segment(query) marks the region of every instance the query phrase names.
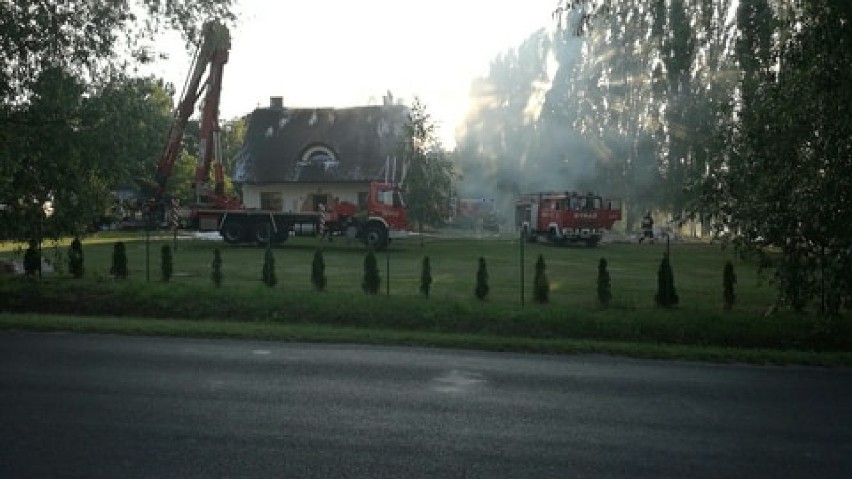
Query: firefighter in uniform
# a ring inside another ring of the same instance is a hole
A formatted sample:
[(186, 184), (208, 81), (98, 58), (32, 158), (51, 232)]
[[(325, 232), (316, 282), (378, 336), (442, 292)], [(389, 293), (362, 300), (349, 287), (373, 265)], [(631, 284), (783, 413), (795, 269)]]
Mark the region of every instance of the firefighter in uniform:
[(653, 219), (649, 210), (642, 219), (641, 223), (641, 227), (642, 233), (639, 239), (639, 243), (642, 243), (646, 238), (649, 239), (649, 242), (653, 243), (654, 239), (653, 226)]
[(171, 207), (169, 210), (168, 221), (169, 225), (172, 229), (176, 230), (180, 228), (180, 214), (179, 210), (180, 204), (179, 199), (175, 198), (171, 200)]
[(325, 239), (327, 235), (330, 242), (331, 240), (331, 234), (326, 223), (327, 223), (327, 211), (326, 207), (323, 203), (319, 203), (318, 207), (320, 214), (319, 220), (320, 236), (320, 240)]

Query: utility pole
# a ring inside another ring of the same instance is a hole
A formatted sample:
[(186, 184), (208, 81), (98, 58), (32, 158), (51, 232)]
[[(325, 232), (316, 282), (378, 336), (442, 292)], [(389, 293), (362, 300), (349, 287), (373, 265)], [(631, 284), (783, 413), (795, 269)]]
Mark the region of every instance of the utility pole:
[(524, 275), (524, 248), (525, 236), (524, 231), (522, 225), (520, 232), (519, 240), (520, 246), (520, 303), (523, 308), (525, 301), (525, 295), (524, 286), (525, 282)]

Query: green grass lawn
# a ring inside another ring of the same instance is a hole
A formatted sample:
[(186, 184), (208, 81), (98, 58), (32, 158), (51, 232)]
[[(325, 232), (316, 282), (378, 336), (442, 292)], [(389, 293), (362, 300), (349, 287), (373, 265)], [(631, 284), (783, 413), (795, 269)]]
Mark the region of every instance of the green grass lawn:
[[(454, 239), (436, 236), (394, 242), (389, 251), (377, 254), (383, 282), (380, 296), (365, 295), (361, 289), (365, 249), (360, 243), (337, 239), (332, 244), (313, 238), (294, 238), (274, 250), (278, 285), (270, 289), (260, 282), (264, 248), (226, 246), (220, 241), (179, 239), (174, 255), (174, 276), (169, 283), (160, 282), (160, 247), (174, 244), (170, 236), (155, 237), (146, 245), (145, 234), (100, 233), (84, 240), (86, 276), (81, 281), (69, 278), (66, 267), (35, 281), (7, 277), (0, 281), (0, 310), (16, 314), (39, 313), (182, 319), (207, 322), (298, 327), (340, 327), (375, 337), (406, 335), (455, 335), (459, 337), (500, 338), (498, 344), (509, 342), (583, 341), (699, 348), (846, 352), (852, 350), (852, 329), (847, 318), (827, 325), (813, 313), (797, 315), (783, 310), (767, 318), (764, 313), (774, 304), (775, 292), (771, 284), (759, 280), (755, 266), (716, 245), (693, 243), (671, 243), (670, 251), (680, 306), (665, 311), (654, 306), (657, 268), (666, 249), (665, 244), (603, 244), (596, 248), (568, 248), (542, 244), (524, 244), (525, 305), (521, 305), (520, 243), (516, 238), (499, 237)], [(551, 286), (550, 303), (542, 305), (531, 302), (534, 265), (539, 254), (544, 255)], [(733, 260), (738, 278), (736, 307), (730, 313), (722, 310), (722, 271), (725, 260)], [(596, 296), (597, 264), (601, 257), (607, 259), (612, 280), (613, 304), (608, 308), (599, 307)], [(126, 241), (130, 272), (128, 280), (116, 281), (108, 276), (113, 245), (118, 240)], [(315, 292), (310, 282), (312, 256), (322, 247), (328, 279), (327, 292)], [(473, 297), (478, 257), (485, 257), (489, 272), (490, 296), (485, 303)], [(430, 256), (433, 280), (432, 293), (428, 300), (419, 294), (420, 269), (423, 256)], [(215, 247), (222, 251), (224, 279), (222, 288), (215, 288), (209, 276)], [(44, 246), (44, 258), (61, 258), (68, 243)], [(0, 246), (0, 259), (20, 259), (23, 253), (13, 245)], [(556, 351), (578, 349), (562, 346), (541, 349)], [(503, 348), (530, 350), (530, 345)]]
[[(447, 239), (427, 237), (422, 247), (418, 238), (394, 242), (388, 252), (377, 254), (383, 282), (381, 292), (386, 295), (387, 268), (390, 264), (390, 295), (418, 297), (421, 262), (424, 255), (430, 256), (433, 277), (432, 296), (435, 300), (475, 301), (473, 294), (478, 256), (485, 257), (488, 266), (490, 289), (489, 302), (496, 304), (520, 305), (520, 245), (517, 239)], [(531, 302), (534, 265), (539, 254), (544, 255), (551, 286), (550, 304), (546, 307), (597, 308), (596, 289), (597, 263), (602, 256), (608, 260), (615, 308), (638, 309), (653, 307), (657, 269), (666, 245), (607, 244), (594, 248), (569, 248), (527, 243), (524, 248), (525, 302)], [(774, 303), (774, 291), (770, 285), (759, 283), (754, 265), (737, 260), (733, 252), (724, 252), (719, 245), (675, 243), (671, 247), (671, 257), (682, 308), (721, 309), (722, 269), (725, 259), (734, 260), (738, 276), (736, 309), (761, 314)], [(295, 294), (312, 292), (310, 281), (312, 255), (317, 248), (323, 248), (329, 293), (360, 292), (365, 250), (361, 243), (337, 239), (330, 243), (311, 238), (295, 238), (274, 249), (279, 289)], [(178, 240), (174, 258), (174, 284), (212, 287), (209, 270), (214, 248), (222, 250), (224, 285), (230, 289), (254, 289), (260, 282), (264, 249), (252, 246), (227, 246), (220, 241)], [(174, 245), (171, 236), (155, 237), (147, 247), (144, 234), (101, 234), (85, 240), (86, 282), (108, 280), (112, 246), (116, 240), (126, 241), (131, 283), (160, 280), (160, 249), (163, 244)], [(7, 243), (0, 251), (0, 258), (22, 257)], [(44, 258), (54, 259), (54, 248), (48, 243), (44, 249)], [(65, 241), (58, 248), (64, 255)]]

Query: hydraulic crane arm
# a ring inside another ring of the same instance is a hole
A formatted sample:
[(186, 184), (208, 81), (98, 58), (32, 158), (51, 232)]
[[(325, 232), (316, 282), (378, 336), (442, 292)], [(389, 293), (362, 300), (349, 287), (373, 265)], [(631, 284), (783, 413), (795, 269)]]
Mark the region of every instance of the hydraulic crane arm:
[[(227, 62), (231, 45), (229, 29), (218, 21), (209, 21), (203, 26), (202, 43), (199, 47), (172, 124), (165, 149), (158, 163), (155, 175), (156, 189), (154, 198), (157, 203), (161, 200), (178, 155), (186, 126), (201, 95), (206, 88), (206, 95), (202, 110), (199, 157), (194, 180), (197, 190), (208, 182), (210, 167), (214, 157), (216, 162), (215, 172), (216, 193), (224, 198), (224, 176), (221, 164), (221, 158), (217, 150), (218, 114), (224, 64)], [(209, 65), (209, 71), (206, 81), (202, 82), (203, 76)]]

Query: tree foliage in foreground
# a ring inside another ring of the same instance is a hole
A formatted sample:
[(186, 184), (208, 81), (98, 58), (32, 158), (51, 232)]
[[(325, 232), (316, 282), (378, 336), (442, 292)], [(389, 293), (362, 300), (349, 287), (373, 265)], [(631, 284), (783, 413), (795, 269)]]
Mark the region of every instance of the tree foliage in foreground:
[(117, 80), (96, 89), (88, 88), (76, 78), (61, 70), (53, 69), (44, 72), (33, 87), (33, 94), (26, 108), (0, 114), (0, 142), (5, 146), (0, 152), (0, 178), (6, 186), (0, 192), (0, 204), (7, 205), (0, 213), (0, 224), (8, 239), (28, 239), (57, 238), (63, 235), (80, 233), (111, 204), (110, 190), (121, 184), (131, 184), (149, 170), (161, 150), (171, 117), (169, 94), (163, 85), (153, 80), (137, 79)]
[(236, 18), (232, 12), (233, 0), (141, 0), (85, 1), (70, 2), (65, 0), (6, 0), (0, 3), (0, 82), (0, 100), (5, 104), (15, 103), (28, 96), (32, 84), (46, 70), (57, 68), (71, 73), (80, 78), (93, 78), (107, 76), (116, 71), (125, 71), (129, 66), (123, 55), (129, 54), (135, 62), (149, 62), (165, 52), (152, 51), (150, 45), (166, 30), (177, 30), (189, 43), (197, 42), (204, 20), (217, 19), (230, 22)]
[(415, 99), (410, 111), (406, 129), (405, 141), (402, 146), (402, 156), (407, 170), (403, 185), (409, 220), (417, 224), (421, 234), (425, 225), (440, 224), (445, 218), (453, 181), (453, 168), (444, 151), (436, 135), (436, 127), (432, 119), (419, 99)]
[[(781, 1), (777, 0), (563, 0), (556, 2), (560, 28), (554, 45), (561, 62), (544, 110), (549, 115), (568, 119), (563, 128), (569, 133), (578, 130), (601, 151), (594, 172), (603, 185), (622, 186), (629, 207), (643, 196), (678, 217), (691, 216), (710, 225), (741, 249), (758, 255), (776, 283), (780, 303), (799, 311), (818, 301), (817, 309), (826, 316), (836, 316), (844, 305), (852, 305), (852, 140), (852, 82), (852, 2), (836, 0)], [(655, 175), (638, 174), (648, 164)], [(653, 162), (647, 164), (647, 145)], [(652, 189), (636, 188), (643, 182)]]
[(166, 30), (179, 30), (187, 41), (195, 41), (206, 19), (232, 20), (231, 0), (135, 0), (70, 2), (59, 0), (10, 0), (0, 2), (0, 146), (0, 206), (0, 229), (5, 239), (26, 240), (80, 233), (84, 225), (102, 214), (110, 199), (109, 190), (134, 181), (147, 173), (162, 148), (171, 118), (171, 102), (169, 89), (157, 80), (131, 78), (135, 64), (152, 60), (156, 53), (140, 47)]
[(747, 251), (756, 252), (773, 271), (781, 301), (796, 310), (802, 310), (814, 299), (820, 299), (819, 310), (827, 315), (837, 315), (841, 305), (852, 300), (852, 191), (852, 86), (848, 80), (852, 75), (852, 3), (827, 0), (811, 0), (774, 16), (770, 9), (744, 12), (740, 23), (763, 25), (763, 34), (743, 37), (737, 46), (745, 66), (739, 120), (731, 125), (727, 139), (731, 153), (719, 158), (705, 184), (708, 202), (715, 206), (720, 228), (729, 233), (735, 243)]

